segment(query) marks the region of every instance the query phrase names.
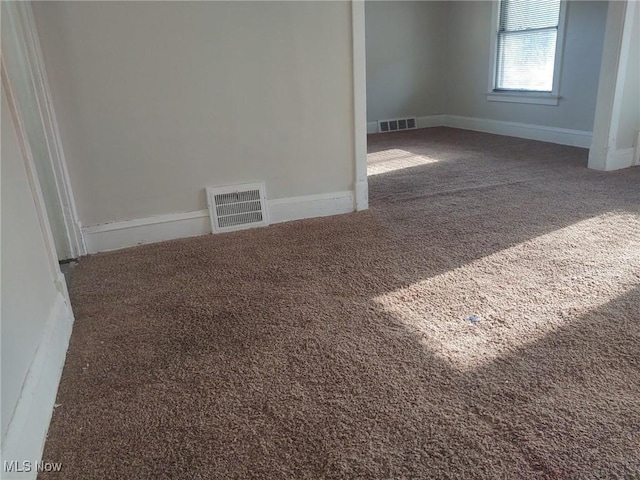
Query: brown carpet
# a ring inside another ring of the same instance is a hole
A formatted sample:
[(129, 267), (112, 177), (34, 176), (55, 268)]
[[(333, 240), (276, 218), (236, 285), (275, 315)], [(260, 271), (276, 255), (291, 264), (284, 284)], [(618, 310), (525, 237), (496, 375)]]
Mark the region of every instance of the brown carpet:
[(387, 479), (431, 478), (546, 479), (640, 478), (640, 168), (601, 174), (586, 169), (587, 150), (451, 129), (438, 128), (370, 137), (370, 211), (291, 223), (243, 232), (169, 242), (84, 258), (75, 269), (71, 291), (76, 320), (44, 457), (46, 461), (63, 461), (63, 472), (42, 477), (75, 479), (356, 478)]

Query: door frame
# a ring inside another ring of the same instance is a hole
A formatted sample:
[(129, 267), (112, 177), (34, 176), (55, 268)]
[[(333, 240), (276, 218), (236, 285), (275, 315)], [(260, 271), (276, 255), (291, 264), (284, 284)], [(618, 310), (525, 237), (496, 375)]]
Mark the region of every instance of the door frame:
[[(3, 13), (9, 16), (8, 26), (10, 31), (5, 38), (11, 41), (3, 41), (3, 49), (13, 49), (12, 53), (22, 59), (31, 81), (46, 142), (48, 162), (46, 166), (53, 174), (56, 196), (58, 203), (55, 207), (60, 209), (64, 223), (67, 245), (67, 252), (57, 252), (58, 260), (78, 257), (86, 254), (87, 252), (77, 212), (59, 129), (55, 113), (32, 8), (30, 2), (3, 2)], [(10, 72), (5, 72), (8, 78), (12, 77)], [(15, 109), (21, 109), (18, 104)]]
[(354, 184), (355, 196), (355, 209), (359, 211), (368, 209), (367, 148), (366, 90), (366, 48), (365, 25), (365, 0), (352, 0), (351, 5), (352, 22), (353, 90), (354, 132), (355, 180)]

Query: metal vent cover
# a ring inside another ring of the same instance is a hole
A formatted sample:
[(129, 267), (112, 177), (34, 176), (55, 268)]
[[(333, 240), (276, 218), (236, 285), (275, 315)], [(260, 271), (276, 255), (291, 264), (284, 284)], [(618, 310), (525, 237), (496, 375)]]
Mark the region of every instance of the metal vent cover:
[(381, 133), (385, 133), (395, 131), (409, 130), (417, 128), (416, 117), (407, 118), (386, 120), (378, 120), (378, 131)]
[(218, 233), (233, 231), (268, 225), (267, 206), (264, 182), (257, 183), (206, 188), (209, 213), (213, 232)]

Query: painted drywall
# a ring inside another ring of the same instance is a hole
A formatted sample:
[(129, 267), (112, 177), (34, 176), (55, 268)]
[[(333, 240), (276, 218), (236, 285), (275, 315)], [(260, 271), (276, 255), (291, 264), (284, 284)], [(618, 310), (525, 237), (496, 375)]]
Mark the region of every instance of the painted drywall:
[(444, 71), (447, 6), (446, 2), (422, 1), (415, 2), (393, 1), (370, 1), (365, 4), (366, 41), (367, 103), (367, 118), (369, 122), (380, 120), (412, 116), (419, 117), (444, 113), (444, 88), (445, 76)]
[(80, 219), (84, 226), (207, 208), (203, 187), (265, 180), (269, 199), (354, 190), (354, 143), (351, 4), (340, 2), (36, 2), (34, 12)]
[(607, 13), (607, 1), (568, 1), (564, 51), (559, 93), (562, 98), (557, 106), (519, 104), (487, 101), (487, 96), (491, 53), (490, 42), (493, 9), (491, 1), (457, 1), (448, 3), (446, 72), (446, 113), (461, 116), (515, 122), (576, 130), (592, 131), (599, 76), (604, 32)]
[(3, 56), (19, 107), (22, 113), (22, 117), (40, 182), (52, 233), (59, 259), (66, 259), (71, 257), (71, 249), (65, 228), (63, 214), (54, 177), (54, 173), (49, 160), (49, 148), (43, 127), (38, 103), (28, 65), (24, 60), (28, 58), (27, 47), (22, 41), (24, 34), (22, 30), (22, 23), (13, 17), (18, 13), (8, 2), (2, 2), (2, 36)]
[(599, 83), (593, 131), (592, 143), (589, 154), (588, 166), (592, 169), (607, 170), (607, 160), (610, 148), (616, 146), (610, 144), (610, 132), (612, 124), (613, 107), (617, 81), (622, 34), (626, 10), (625, 2), (619, 1), (614, 1), (609, 3), (605, 33), (603, 41), (603, 51), (601, 69), (599, 76)]
[(620, 2), (609, 3), (604, 43), (604, 50), (595, 117), (592, 143), (589, 154), (588, 166), (593, 169), (606, 171), (629, 167), (634, 164), (634, 146), (640, 125), (640, 84), (638, 69), (638, 21), (636, 14), (639, 9), (636, 2)]
[[(630, 21), (624, 25), (632, 30), (629, 33), (630, 37), (629, 41), (630, 43), (624, 78), (622, 85), (622, 96), (619, 123), (616, 141), (616, 145), (618, 149), (625, 149), (634, 147), (637, 137), (640, 132), (640, 12), (640, 6), (636, 3), (633, 7)], [(626, 8), (632, 8), (631, 4)]]
[(24, 383), (36, 351), (44, 335), (46, 324), (58, 293), (50, 267), (45, 244), (22, 156), (3, 87), (1, 109), (1, 149), (2, 171), (0, 188), (2, 209), (1, 220), (2, 243), (1, 256), (1, 350), (1, 435), (3, 444)]

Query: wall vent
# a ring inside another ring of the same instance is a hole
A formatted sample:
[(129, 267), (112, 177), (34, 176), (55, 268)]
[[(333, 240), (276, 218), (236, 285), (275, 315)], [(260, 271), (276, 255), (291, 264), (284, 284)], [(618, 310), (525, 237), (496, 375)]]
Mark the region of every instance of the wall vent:
[(378, 130), (380, 133), (384, 133), (396, 131), (409, 130), (417, 128), (416, 122), (416, 118), (404, 118), (402, 119), (382, 120), (378, 121)]
[(264, 182), (258, 183), (206, 188), (208, 206), (213, 232), (218, 233), (233, 231), (268, 225), (267, 205)]

